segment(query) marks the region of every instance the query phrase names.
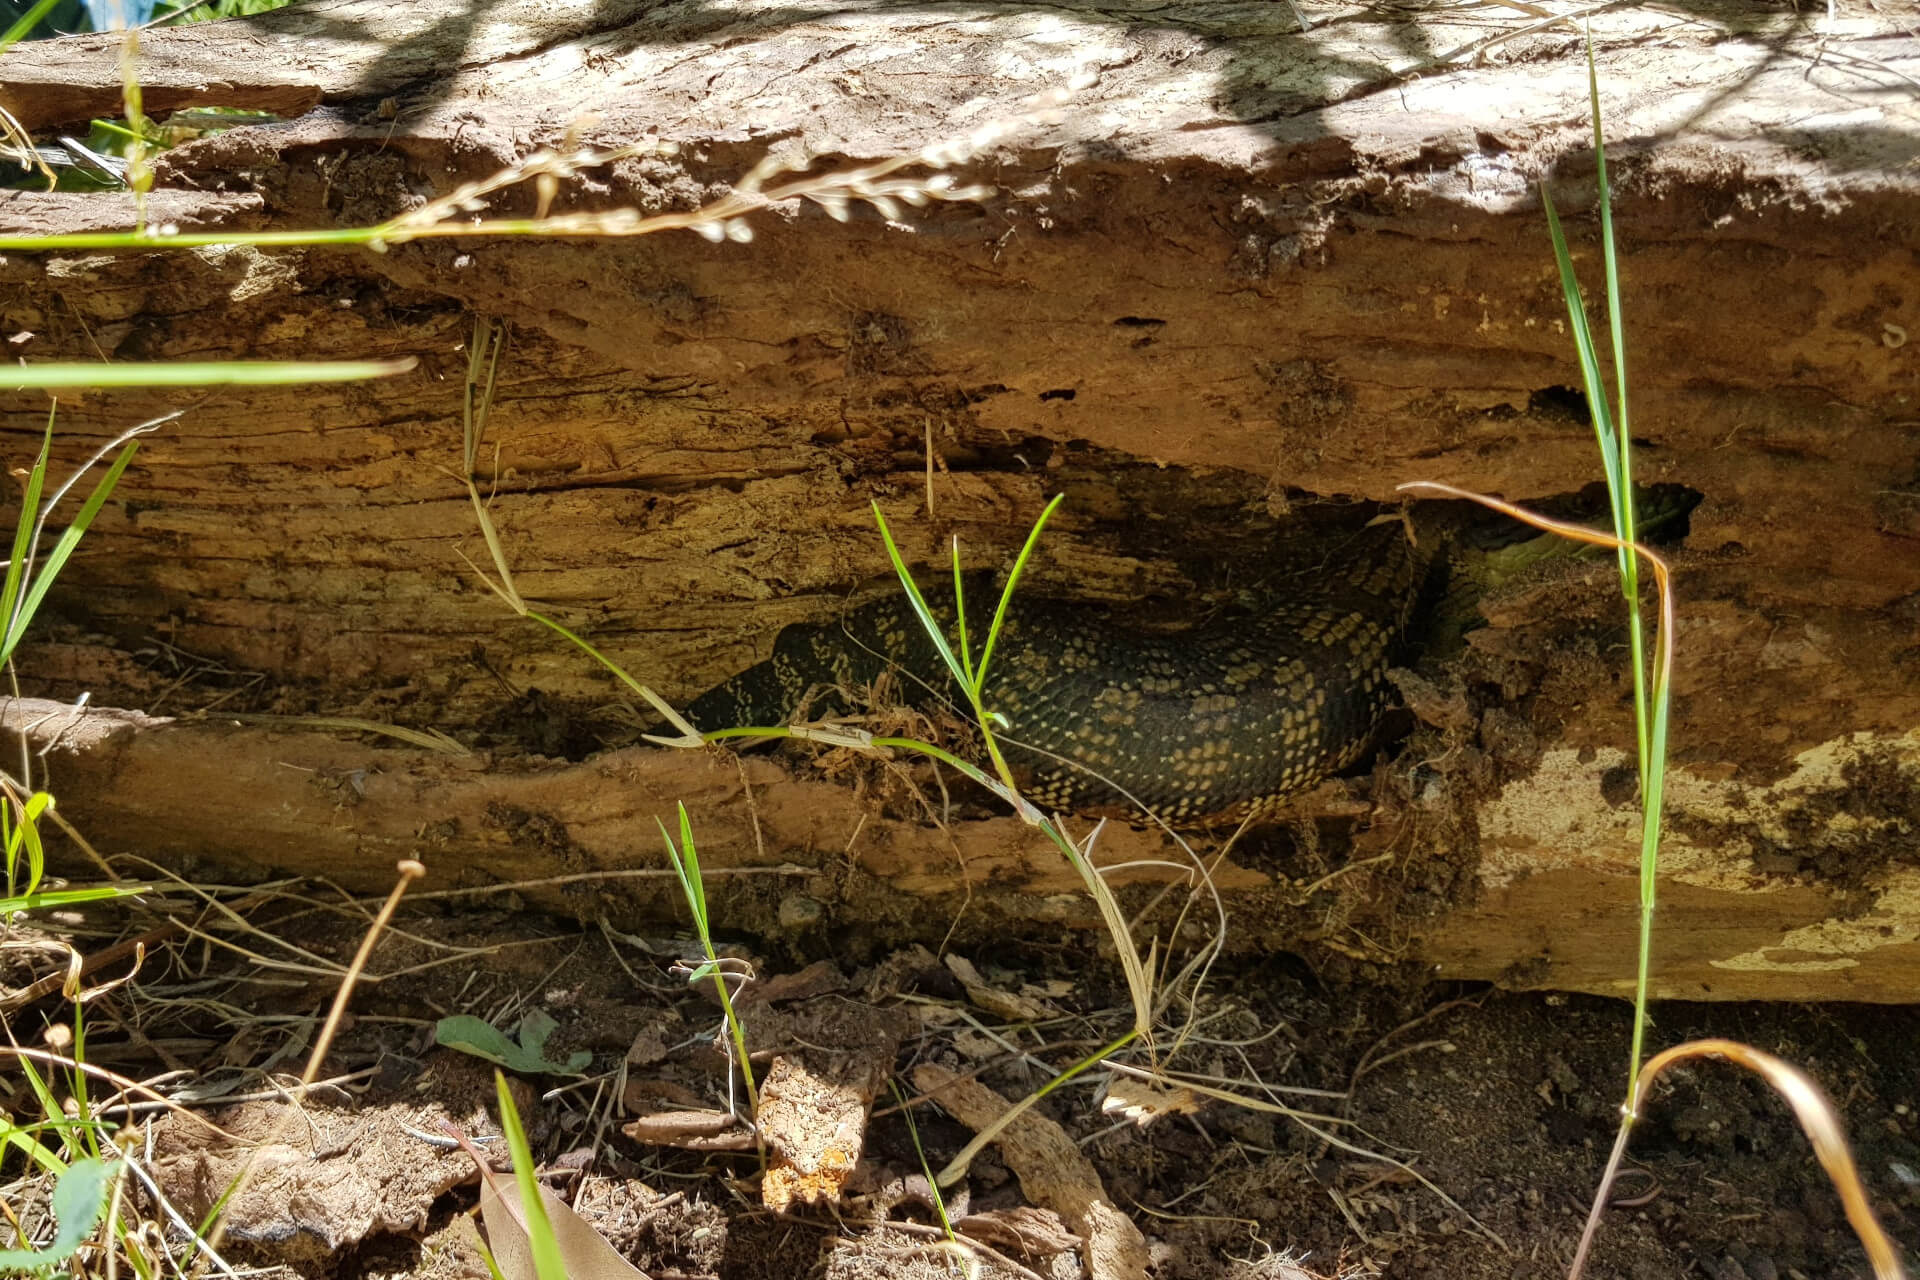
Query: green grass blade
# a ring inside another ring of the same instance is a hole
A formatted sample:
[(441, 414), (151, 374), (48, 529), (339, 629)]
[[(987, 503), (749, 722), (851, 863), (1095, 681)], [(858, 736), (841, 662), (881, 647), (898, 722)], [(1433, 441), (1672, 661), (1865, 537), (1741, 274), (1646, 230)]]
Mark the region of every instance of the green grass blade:
[(1643, 1059), (1649, 995), (1653, 922), (1656, 914), (1658, 853), (1661, 836), (1670, 703), (1669, 691), (1663, 683), (1654, 691), (1648, 761), (1642, 776), (1642, 832), (1640, 866), (1640, 910), (1635, 998), (1630, 1050), (1629, 1114), (1637, 1113), (1639, 1066)]
[[(88, 1091), (88, 1073), (76, 1066), (70, 1072), (70, 1098), (74, 1108), (75, 1127), (89, 1157), (100, 1158), (100, 1124), (92, 1114)], [(75, 999), (71, 1028), (73, 1036), (71, 1051), (72, 1060), (77, 1064), (86, 1063), (86, 1045), (84, 1003)]]
[(1137, 1030), (1128, 1032), (1060, 1072), (1010, 1108), (966, 1144), (934, 1178), (936, 1186), (952, 1186), (964, 1177), (972, 1160), (1010, 1124), (1054, 1091), (1121, 1050), (1141, 1035)]
[[(0, 634), (11, 634), (17, 604), (28, 582), (30, 567), (28, 563), (34, 528), (38, 520), (41, 497), (48, 470), (53, 429), (53, 413), (50, 412), (40, 452), (30, 471), (23, 491), (22, 504), (3, 585), (0, 589)], [(10, 646), (0, 656), (1, 661), (11, 652)]]
[(870, 745), (877, 748), (909, 750), (939, 761), (986, 789), (1012, 807), (1021, 819), (1030, 825), (1050, 830), (1052, 825), (1041, 811), (1005, 781), (989, 774), (978, 766), (936, 746), (915, 739), (900, 737), (877, 737), (872, 739)]
[[(1635, 514), (1632, 494), (1631, 441), (1628, 413), (1622, 298), (1621, 288), (1595, 58), (1589, 29), (1587, 43), (1591, 117), (1595, 148), (1604, 276), (1614, 374), (1613, 431), (1619, 470), (1616, 484), (1609, 475), (1616, 534), (1625, 541), (1635, 540)], [(1631, 596), (1637, 598), (1637, 560), (1631, 551), (1619, 551), (1623, 582)]]
[(671, 864), (693, 917), (696, 930), (703, 940), (708, 936), (708, 922), (703, 884), (697, 873), (697, 860), (691, 869), (683, 859), (683, 855), (662, 821), (656, 817), (656, 823), (660, 830), (667, 848)]
[[(148, 251), (161, 247), (174, 250), (240, 246), (263, 248), (364, 245), (388, 242), (393, 232), (383, 226), (323, 230), (250, 232), (234, 231), (201, 232), (166, 235), (147, 230), (0, 236), (0, 252), (49, 252), (73, 250)], [(539, 219), (511, 220), (514, 233), (533, 234)]]
[(976, 765), (940, 747), (915, 739), (900, 737), (877, 737), (872, 740), (872, 745), (878, 748), (910, 750), (939, 761), (960, 772), (975, 783), (998, 790), (1002, 789), (997, 780)]
[(502, 1131), (510, 1152), (531, 1254), (539, 1280), (568, 1280), (567, 1268), (541, 1193), (527, 1136), (503, 1073), (496, 1070), (496, 1091)]
[(137, 895), (151, 891), (151, 885), (117, 885), (47, 891), (24, 895), (0, 897), (0, 914), (39, 910), (56, 909)]
[(16, 1126), (0, 1112), (0, 1155), (9, 1147), (20, 1152), (28, 1162), (43, 1171), (57, 1176), (67, 1167), (57, 1154), (38, 1140), (35, 1133), (43, 1126), (36, 1125)]
[(635, 679), (618, 664), (595, 647), (559, 622), (522, 604), (515, 608), (516, 612), (549, 628), (600, 664), (646, 701), (672, 725), (684, 733), (692, 734), (691, 728), (680, 714), (651, 689)]
[(951, 550), (954, 602), (960, 659), (965, 677), (964, 683), (972, 695), (977, 697), (980, 687), (978, 681), (979, 672), (973, 665), (967, 621), (962, 564), (959, 540), (957, 535), (952, 538)]
[(696, 931), (704, 932), (704, 923), (699, 903), (700, 893), (690, 884), (686, 869), (681, 861), (679, 852), (663, 821), (656, 817), (656, 823), (661, 833), (669, 855), (669, 861), (693, 917)]
[(921, 625), (933, 643), (955, 680), (968, 690), (973, 688), (969, 672), (951, 646), (943, 628), (931, 610), (900, 553), (878, 502), (871, 504), (891, 564), (907, 592), (912, 607)]
[[(13, 835), (24, 843), (28, 862), (28, 875), (25, 893), (30, 897), (37, 891), (44, 875), (45, 854), (38, 828), (39, 819), (52, 804), (53, 796), (43, 791), (30, 795)], [(14, 851), (9, 848), (9, 871), (15, 864)]]
[(105, 1208), (116, 1171), (114, 1164), (92, 1157), (74, 1163), (58, 1176), (52, 1198), (52, 1206), (57, 1222), (56, 1237), (45, 1250), (23, 1249), (0, 1251), (0, 1273), (42, 1272), (67, 1262), (89, 1238)]
[(0, 52), (25, 38), (52, 10), (61, 0), (40, 0), (30, 8), (0, 36)]
[(383, 360), (322, 362), (245, 361), (162, 363), (53, 363), (23, 366), (0, 367), (0, 389), (37, 389), (236, 385), (270, 385), (353, 381), (392, 376), (412, 370), (418, 362), (412, 357)]
[(704, 883), (690, 822), (690, 817), (684, 803), (678, 803), (677, 807), (681, 841), (681, 849), (693, 897), (696, 901), (703, 934), (707, 931), (710, 918), (704, 891)]
[(482, 1261), (487, 1269), (490, 1280), (507, 1280), (493, 1253), (487, 1242), (476, 1235), (467, 1241), (479, 1252)]
[(1548, 187), (1543, 182), (1541, 193), (1567, 308), (1572, 335), (1580, 365), (1586, 397), (1593, 419), (1606, 477), (1611, 487), (1620, 473), (1617, 438), (1612, 429), (1605, 385), (1597, 361), (1596, 349), (1562, 226)]
[(911, 1143), (919, 1159), (923, 1172), (933, 1196), (936, 1210), (946, 1237), (950, 1242), (956, 1240), (956, 1234), (946, 1206), (944, 1194), (937, 1182), (920, 1137), (911, 1106), (894, 1079), (889, 1079), (888, 1087), (895, 1101), (897, 1109), (906, 1123)]
[(1063, 500), (1065, 494), (1057, 494), (1049, 502), (1034, 524), (1010, 573), (1001, 595), (976, 675), (979, 683), (983, 686), (992, 654), (998, 640), (1016, 588), (1037, 545), (1041, 534), (1049, 520)]
[(16, 614), (10, 614), (11, 621), (0, 644), (0, 664), (10, 657), (59, 573), (119, 482), (138, 449), (138, 441), (130, 441), (97, 483), (73, 521), (64, 531), (43, 565), (35, 574), (30, 587)]

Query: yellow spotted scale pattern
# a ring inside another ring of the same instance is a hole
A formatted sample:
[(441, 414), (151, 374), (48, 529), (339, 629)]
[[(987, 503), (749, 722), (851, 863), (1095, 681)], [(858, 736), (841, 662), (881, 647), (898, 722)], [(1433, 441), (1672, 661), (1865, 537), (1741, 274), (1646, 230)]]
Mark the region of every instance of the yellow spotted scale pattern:
[[(1397, 521), (1369, 526), (1312, 573), (1279, 590), (1256, 610), (1174, 634), (1139, 631), (1088, 606), (1017, 597), (989, 672), (983, 703), (1008, 722), (999, 735), (1028, 797), (1045, 808), (1070, 809), (1148, 808), (1172, 823), (1232, 817), (1263, 809), (1352, 763), (1367, 746), (1390, 692), (1387, 679), (1428, 562)], [(687, 710), (699, 729), (781, 724), (804, 705), (811, 715), (842, 707), (829, 690), (870, 686), (890, 666), (902, 671), (901, 688), (953, 700), (942, 663), (904, 598), (890, 595), (827, 623), (790, 625), (777, 637), (773, 657), (699, 697)], [(977, 648), (998, 595), (990, 576), (972, 575), (966, 583), (970, 633)], [(945, 626), (953, 627), (951, 593), (929, 599)]]

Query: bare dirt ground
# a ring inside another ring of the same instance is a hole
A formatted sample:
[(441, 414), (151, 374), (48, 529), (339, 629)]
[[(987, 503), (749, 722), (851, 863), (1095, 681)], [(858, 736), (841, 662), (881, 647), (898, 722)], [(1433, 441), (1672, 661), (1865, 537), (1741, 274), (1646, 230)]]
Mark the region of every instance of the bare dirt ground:
[[(466, 1010), (510, 1028), (531, 1008), (557, 1021), (546, 1056), (593, 1055), (582, 1076), (518, 1079), (515, 1092), (553, 1186), (652, 1278), (956, 1275), (935, 1250), (939, 1221), (906, 1119), (884, 1089), (842, 1206), (775, 1217), (762, 1208), (754, 1153), (700, 1153), (639, 1144), (622, 1132), (633, 1116), (725, 1104), (715, 1005), (665, 971), (690, 943), (617, 936), (509, 911), (421, 903), (380, 947), (351, 1023), (321, 1072), (329, 1080), (290, 1127), (257, 1070), (292, 1071), (333, 986), (322, 974), (358, 945), (359, 924), (310, 905), (338, 898), (317, 888), (307, 902), (272, 898), (251, 908), (247, 935), (211, 923), (212, 935), (243, 941), (269, 964), (202, 963), (195, 948), (156, 956), (141, 981), (91, 1006), (89, 1055), (130, 1076), (195, 1066), (201, 1091), (238, 1090), (256, 1100), (197, 1109), (225, 1133), (178, 1115), (149, 1120), (152, 1167), (184, 1212), (204, 1212), (249, 1144), (273, 1137), (261, 1177), (232, 1210), (226, 1255), (291, 1277), (486, 1275), (459, 1219), (475, 1202), (472, 1164), (445, 1146), (444, 1120), (476, 1135), (495, 1133), (489, 1065), (432, 1043), (435, 1019)], [(1140, 1226), (1156, 1280), (1351, 1274), (1509, 1280), (1563, 1275), (1611, 1139), (1625, 1072), (1627, 1008), (1591, 997), (1509, 994), (1376, 972), (1360, 983), (1278, 956), (1223, 967), (1196, 1009), (1203, 1021), (1178, 1064), (1321, 1116), (1318, 1134), (1291, 1119), (1216, 1103), (1142, 1127), (1102, 1114), (1090, 1089), (1070, 1086), (1043, 1103), (1090, 1159), (1111, 1201)], [(1836, 1199), (1783, 1106), (1755, 1081), (1717, 1065), (1675, 1072), (1642, 1122), (1589, 1274), (1598, 1277), (1842, 1277), (1868, 1274)], [(894, 1071), (902, 1086), (932, 1065), (1019, 1098), (1123, 1028), (1127, 1015), (1109, 963), (1073, 944), (971, 950), (988, 986), (1045, 1011), (1038, 1023), (1011, 1022), (928, 953), (835, 948), (832, 963), (802, 971), (794, 958), (753, 957), (773, 999), (744, 1008), (757, 1053), (815, 1041), (850, 1011), (886, 1007), (905, 1030)], [(1920, 1218), (1920, 1013), (1910, 1009), (1672, 1004), (1658, 1008), (1656, 1043), (1708, 1035), (1736, 1036), (1804, 1065), (1841, 1104), (1885, 1224), (1909, 1241)], [(963, 1235), (990, 1246), (981, 1275), (1082, 1275), (1074, 1235), (991, 1147), (945, 1200)], [(913, 1111), (928, 1165), (938, 1169), (972, 1134), (922, 1098)], [(1375, 1156), (1330, 1144), (1329, 1131)]]

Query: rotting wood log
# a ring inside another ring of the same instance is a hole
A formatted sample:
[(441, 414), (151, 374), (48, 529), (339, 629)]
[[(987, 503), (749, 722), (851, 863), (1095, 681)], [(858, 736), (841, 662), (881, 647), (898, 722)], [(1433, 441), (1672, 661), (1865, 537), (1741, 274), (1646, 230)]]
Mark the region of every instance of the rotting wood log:
[[(882, 814), (841, 784), (796, 777), (774, 760), (628, 747), (575, 766), (375, 747), (322, 734), (218, 723), (178, 724), (16, 701), (7, 705), (5, 727), (32, 732), (75, 819), (101, 849), (133, 853), (178, 872), (307, 873), (369, 895), (384, 891), (400, 857), (421, 858), (433, 879), (413, 895), (495, 898), (508, 890), (532, 905), (583, 918), (663, 925), (682, 911), (655, 824), (682, 801), (693, 811), (715, 919), (802, 952), (830, 937), (871, 950), (920, 937), (934, 920), (962, 946), (1070, 927), (1097, 934), (1100, 916), (1052, 845), (1012, 817), (931, 824)], [(1408, 827), (1387, 818), (1354, 839), (1354, 872), (1309, 878), (1294, 864), (1261, 869), (1244, 856), (1216, 867), (1212, 879), (1232, 914), (1229, 948), (1237, 953), (1315, 943), (1374, 961), (1423, 955), (1447, 974), (1615, 993), (1630, 981), (1635, 926), (1625, 872), (1638, 821), (1630, 808), (1609, 808), (1597, 823), (1575, 793), (1591, 772), (1556, 750), (1533, 778), (1507, 787), (1483, 812), (1479, 900), (1428, 920), (1396, 878), (1433, 875), (1439, 859), (1396, 849)], [(1897, 943), (1902, 900), (1846, 886), (1844, 874), (1779, 880), (1768, 892), (1728, 871), (1720, 848), (1701, 841), (1692, 814), (1737, 814), (1739, 823), (1792, 820), (1797, 805), (1820, 804), (1822, 780), (1844, 787), (1841, 759), (1811, 762), (1777, 797), (1700, 784), (1683, 771), (1674, 806), (1691, 817), (1667, 848), (1657, 993), (1670, 997), (1780, 997), (1787, 973), (1799, 998), (1900, 1000), (1911, 989), (1919, 947)], [(1112, 877), (1132, 904), (1184, 878), (1184, 856), (1154, 831), (1110, 823), (1095, 847), (1099, 864), (1132, 864)], [(1326, 885), (1332, 880), (1401, 909), (1376, 925)], [(1531, 826), (1507, 814), (1511, 808), (1552, 814)], [(1920, 734), (1904, 743), (1909, 768), (1920, 756)], [(1179, 892), (1155, 921), (1163, 924), (1186, 898)], [(1403, 931), (1367, 944), (1364, 929)], [(106, 732), (79, 729), (97, 718), (115, 727)], [(1810, 846), (1835, 857), (1833, 841)]]
[[(23, 359), (420, 355), (416, 375), (372, 387), (96, 395), (60, 407), (62, 457), (77, 458), (125, 425), (193, 400), (193, 412), (152, 440), (68, 575), (22, 674), (30, 689), (163, 714), (201, 709), (356, 716), (448, 731), (481, 750), (465, 759), (215, 720), (144, 728), (52, 764), (63, 807), (105, 851), (327, 874), (369, 890), (407, 853), (468, 884), (657, 864), (651, 817), (686, 799), (721, 865), (804, 868), (727, 878), (727, 910), (774, 937), (785, 896), (813, 898), (833, 936), (940, 937), (972, 882), (974, 927), (1033, 931), (1094, 922), (1066, 874), (1013, 819), (926, 820), (783, 766), (625, 747), (570, 764), (612, 734), (599, 673), (496, 605), (458, 555), (482, 555), (458, 469), (463, 345), (474, 311), (512, 322), (484, 468), (521, 587), (676, 699), (751, 661), (783, 622), (830, 613), (850, 583), (885, 573), (867, 506), (876, 498), (923, 563), (956, 532), (981, 563), (1010, 552), (1050, 492), (1069, 493), (1034, 582), (1099, 601), (1230, 594), (1284, 513), (1392, 496), (1401, 481), (1434, 478), (1525, 499), (1578, 490), (1597, 473), (1534, 186), (1549, 175), (1575, 210), (1592, 201), (1581, 39), (1528, 17), (1371, 7), (1257, 6), (862, 8), (814, 15), (768, 4), (573, 7), (345, 1), (143, 38), (148, 106), (251, 105), (307, 115), (210, 137), (168, 153), (148, 216), (177, 227), (282, 228), (376, 222), (566, 135), (677, 146), (562, 187), (561, 208), (689, 208), (778, 148), (807, 148), (823, 166), (893, 156), (1022, 112), (1037, 92), (1074, 87), (1061, 118), (971, 167), (996, 198), (888, 219), (782, 207), (756, 220), (754, 242), (489, 240), (365, 251), (7, 252), (2, 336)], [(1708, 3), (1593, 15), (1621, 227), (1640, 472), (1705, 494), (1680, 557), (1681, 629), (1658, 986), (1666, 996), (1903, 1000), (1920, 986), (1920, 432), (1915, 432), (1920, 40), (1883, 14), (1799, 15)], [(1447, 975), (1618, 993), (1632, 964), (1635, 836), (1615, 587), (1594, 567), (1506, 590), (1462, 661), (1432, 676), (1451, 707), (1319, 811), (1240, 846), (1221, 874), (1237, 947), (1308, 946), (1327, 964), (1423, 958)], [(113, 109), (118, 46), (77, 38), (17, 47), (0, 60), (0, 101), (36, 129)], [(130, 223), (123, 198), (0, 192), (0, 231), (38, 234)], [(539, 899), (584, 914), (663, 917), (667, 888), (644, 881)], [(45, 403), (7, 394), (0, 419), (16, 459), (37, 445)], [(1111, 828), (1104, 858), (1164, 857), (1159, 836)]]

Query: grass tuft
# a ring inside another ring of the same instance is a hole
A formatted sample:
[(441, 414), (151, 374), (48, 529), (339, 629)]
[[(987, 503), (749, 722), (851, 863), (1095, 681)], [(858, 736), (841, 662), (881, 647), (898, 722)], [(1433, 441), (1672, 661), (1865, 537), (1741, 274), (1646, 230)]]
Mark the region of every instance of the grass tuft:
[(709, 911), (689, 814), (683, 802), (677, 806), (680, 837), (678, 846), (664, 824), (656, 819), (677, 879), (692, 916), (696, 935), (701, 945), (704, 961), (683, 971), (688, 982), (711, 978), (732, 1044), (736, 1063), (747, 1094), (749, 1117), (758, 1117), (759, 1100), (742, 1023), (733, 1003), (731, 982), (747, 976), (722, 961), (713, 945)]
[(1032, 526), (1004, 586), (977, 665), (972, 661), (965, 621), (962, 557), (957, 537), (951, 544), (959, 652), (955, 650), (904, 561), (877, 501), (872, 508), (888, 556), (919, 621), (963, 691), (995, 775), (990, 779), (979, 769), (930, 744), (909, 738), (874, 739), (874, 745), (908, 749), (948, 763), (1007, 802), (1024, 821), (1043, 832), (1078, 874), (1100, 912), (1126, 977), (1134, 1018), (1132, 1032), (1114, 1047), (1151, 1035), (1154, 1005), (1153, 983), (1132, 934), (1132, 928), (1106, 880), (1091, 860), (1091, 850), (1105, 823), (1096, 826), (1083, 843), (1072, 840), (1056, 818), (1046, 814), (1023, 796), (994, 733), (1006, 720), (986, 704), (985, 678), (1016, 588), (1047, 523), (1064, 498), (1056, 494)]
[(1629, 425), (1622, 297), (1596, 67), (1589, 31), (1587, 57), (1606, 304), (1609, 322), (1614, 399), (1609, 399), (1583, 297), (1549, 186), (1542, 182), (1541, 193), (1610, 500), (1622, 592), (1627, 605), (1642, 816), (1640, 867), (1640, 918), (1633, 1021), (1628, 1072), (1628, 1111), (1637, 1107), (1636, 1086), (1648, 1019), (1648, 996), (1670, 705), (1667, 675), (1671, 659), (1649, 668), (1640, 602), (1631, 433)]
[[(1670, 1064), (1696, 1057), (1725, 1057), (1759, 1074), (1789, 1102), (1839, 1194), (1879, 1280), (1902, 1280), (1905, 1274), (1897, 1252), (1873, 1214), (1836, 1112), (1809, 1076), (1785, 1062), (1736, 1041), (1705, 1041), (1672, 1047), (1641, 1065), (1646, 1029), (1669, 720), (1675, 610), (1669, 565), (1637, 542), (1620, 279), (1595, 61), (1589, 32), (1587, 50), (1599, 214), (1614, 393), (1611, 403), (1566, 238), (1548, 188), (1542, 184), (1542, 199), (1607, 484), (1614, 528), (1612, 535), (1547, 519), (1495, 499), (1438, 484), (1414, 483), (1400, 488), (1472, 500), (1547, 531), (1615, 549), (1629, 620), (1642, 817), (1639, 865), (1639, 925), (1628, 1084), (1619, 1130), (1568, 1275), (1579, 1280), (1632, 1131), (1652, 1082)], [(1645, 560), (1656, 578), (1660, 617), (1652, 662), (1647, 661), (1638, 569)]]

